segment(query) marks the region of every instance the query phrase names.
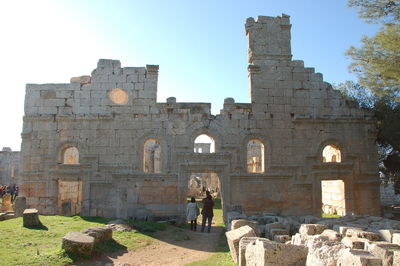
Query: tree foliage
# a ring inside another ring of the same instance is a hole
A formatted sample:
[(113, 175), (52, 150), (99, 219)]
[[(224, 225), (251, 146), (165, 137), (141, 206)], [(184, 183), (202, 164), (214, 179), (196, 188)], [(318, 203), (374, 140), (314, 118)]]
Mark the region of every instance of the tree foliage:
[(364, 19), (370, 23), (379, 23), (381, 22), (391, 24), (397, 24), (400, 18), (400, 1), (388, 0), (349, 0), (348, 5), (350, 7), (354, 7), (358, 8), (358, 12), (360, 17)]
[(353, 59), (349, 69), (358, 76), (360, 84), (380, 96), (388, 95), (392, 95), (396, 101), (400, 101), (399, 97), (400, 93), (400, 25), (386, 25), (374, 36), (370, 38), (365, 36), (362, 39), (362, 48), (357, 48), (353, 46), (345, 53)]
[(349, 0), (349, 6), (358, 8), (360, 17), (365, 19), (369, 22), (383, 24), (382, 27), (375, 36), (370, 37), (364, 36), (361, 41), (362, 45), (359, 49), (353, 46), (345, 53), (353, 60), (350, 66), (350, 70), (358, 76), (360, 85), (368, 89), (373, 93), (381, 97), (392, 97), (394, 101), (400, 102), (400, 19), (400, 1), (384, 0)]

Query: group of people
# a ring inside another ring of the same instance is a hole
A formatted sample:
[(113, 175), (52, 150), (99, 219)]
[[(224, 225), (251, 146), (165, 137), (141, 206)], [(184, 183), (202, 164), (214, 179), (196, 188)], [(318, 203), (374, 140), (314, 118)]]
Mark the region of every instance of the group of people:
[(11, 196), (11, 201), (15, 201), (14, 200), (18, 195), (18, 191), (19, 189), (17, 185), (16, 184), (12, 185), (11, 184), (7, 185), (0, 185), (0, 196), (2, 199), (5, 194), (10, 194)]
[[(207, 221), (207, 233), (210, 233), (211, 227), (212, 219), (214, 215), (213, 212), (214, 202), (211, 195), (209, 191), (207, 189), (206, 193), (206, 197), (202, 200), (203, 207), (201, 213), (202, 215), (201, 232), (204, 232)], [(187, 206), (187, 220), (190, 221), (190, 227), (192, 231), (196, 231), (197, 229), (197, 218), (200, 214), (200, 210), (198, 205), (194, 197), (191, 197), (191, 201)]]

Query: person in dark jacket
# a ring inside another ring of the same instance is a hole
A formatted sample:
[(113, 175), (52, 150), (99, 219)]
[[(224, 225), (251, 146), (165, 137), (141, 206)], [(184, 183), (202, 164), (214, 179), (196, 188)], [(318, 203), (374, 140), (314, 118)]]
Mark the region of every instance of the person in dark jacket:
[(201, 232), (204, 232), (206, 221), (208, 221), (207, 232), (210, 233), (212, 220), (213, 216), (213, 211), (214, 203), (211, 196), (209, 191), (206, 191), (206, 199), (205, 197), (202, 201), (203, 205), (203, 208), (201, 212), (202, 216), (202, 223)]

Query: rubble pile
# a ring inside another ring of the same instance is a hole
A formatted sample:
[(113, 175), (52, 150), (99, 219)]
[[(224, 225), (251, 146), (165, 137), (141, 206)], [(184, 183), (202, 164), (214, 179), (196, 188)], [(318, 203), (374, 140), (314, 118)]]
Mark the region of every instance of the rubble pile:
[(233, 260), (240, 265), (358, 265), (400, 265), (400, 221), (374, 216), (361, 216), (353, 215), (336, 218), (320, 218), (312, 216), (280, 216), (272, 214), (266, 214), (259, 216), (249, 216), (236, 212), (228, 212), (227, 217), (227, 228), (231, 229), (226, 234)]

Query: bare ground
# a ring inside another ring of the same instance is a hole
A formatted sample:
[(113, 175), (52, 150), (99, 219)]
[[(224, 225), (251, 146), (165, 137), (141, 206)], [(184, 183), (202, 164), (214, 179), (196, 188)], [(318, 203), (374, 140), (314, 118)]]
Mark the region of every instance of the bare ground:
[(199, 227), (197, 233), (190, 230), (172, 226), (168, 226), (165, 231), (157, 232), (151, 236), (155, 238), (155, 242), (147, 246), (133, 251), (105, 254), (87, 261), (83, 261), (76, 264), (77, 265), (121, 265), (128, 266), (173, 265), (184, 265), (189, 263), (206, 259), (212, 255), (217, 250), (218, 242), (222, 228), (213, 226), (210, 233), (203, 233), (199, 232)]

